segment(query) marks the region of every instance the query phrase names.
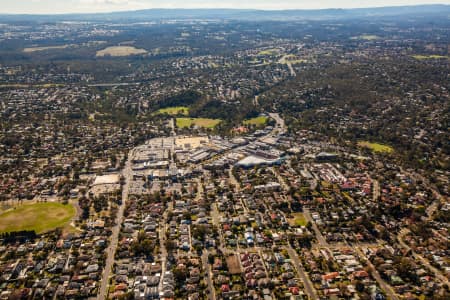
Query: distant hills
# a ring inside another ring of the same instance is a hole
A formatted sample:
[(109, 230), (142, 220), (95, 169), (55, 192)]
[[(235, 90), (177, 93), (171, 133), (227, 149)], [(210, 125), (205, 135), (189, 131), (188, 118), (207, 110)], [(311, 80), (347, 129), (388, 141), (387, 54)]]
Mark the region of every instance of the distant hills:
[(116, 21), (137, 22), (167, 20), (212, 20), (216, 19), (229, 20), (254, 21), (311, 20), (325, 20), (381, 18), (391, 19), (401, 17), (405, 18), (412, 17), (429, 17), (450, 18), (450, 5), (428, 5), (406, 6), (350, 9), (330, 9), (308, 10), (252, 10), (230, 9), (152, 9), (132, 11), (105, 13), (80, 14), (44, 15), (26, 15), (0, 14), (0, 21), (37, 21), (41, 22), (58, 21)]

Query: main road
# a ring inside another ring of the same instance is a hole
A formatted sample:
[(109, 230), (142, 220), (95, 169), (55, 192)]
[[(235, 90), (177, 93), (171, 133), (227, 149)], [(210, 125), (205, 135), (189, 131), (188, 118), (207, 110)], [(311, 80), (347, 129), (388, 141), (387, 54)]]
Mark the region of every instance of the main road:
[(173, 211), (173, 202), (169, 202), (169, 203), (162, 216), (161, 223), (160, 221), (159, 236), (159, 241), (161, 260), (161, 277), (159, 285), (159, 291), (162, 292), (163, 290), (164, 275), (165, 275), (167, 267), (167, 259), (168, 253), (166, 247), (166, 236), (167, 226), (168, 214)]
[[(286, 132), (287, 131), (284, 119), (281, 118), (279, 114), (280, 113), (269, 113), (269, 116), (275, 120), (277, 124), (273, 131), (268, 135), (276, 133), (274, 132), (278, 130), (279, 130), (279, 134), (282, 134)], [(262, 139), (261, 137), (260, 140)]]
[(98, 293), (97, 300), (103, 300), (107, 298), (108, 289), (109, 283), (109, 279), (111, 272), (115, 259), (114, 257), (118, 243), (118, 239), (121, 226), (123, 219), (124, 212), (126, 203), (128, 199), (130, 182), (132, 181), (132, 158), (134, 153), (134, 149), (129, 152), (127, 161), (123, 170), (122, 171), (122, 175), (125, 181), (124, 185), (122, 187), (122, 200), (120, 203), (116, 217), (114, 226), (112, 228), (112, 234), (110, 238), (109, 245), (105, 252), (107, 256), (105, 266), (102, 277), (101, 282), (100, 289)]

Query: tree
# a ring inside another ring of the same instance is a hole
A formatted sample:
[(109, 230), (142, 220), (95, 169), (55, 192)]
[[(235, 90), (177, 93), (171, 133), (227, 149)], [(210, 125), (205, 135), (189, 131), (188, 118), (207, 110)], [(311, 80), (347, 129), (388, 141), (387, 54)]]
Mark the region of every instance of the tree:
[(165, 246), (166, 250), (170, 252), (171, 251), (175, 250), (176, 248), (176, 244), (173, 240), (167, 239), (165, 242)]
[(355, 283), (355, 289), (360, 293), (364, 292), (365, 288), (365, 285), (359, 280), (358, 279)]
[(188, 274), (186, 269), (176, 268), (173, 271), (173, 273), (174, 277), (177, 282), (184, 282), (186, 279)]

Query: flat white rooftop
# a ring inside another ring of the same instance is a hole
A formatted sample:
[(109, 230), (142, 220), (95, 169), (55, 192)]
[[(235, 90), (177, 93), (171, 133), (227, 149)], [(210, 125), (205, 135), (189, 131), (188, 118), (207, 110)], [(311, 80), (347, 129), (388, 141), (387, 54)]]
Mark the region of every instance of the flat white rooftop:
[(120, 178), (119, 174), (110, 174), (106, 175), (98, 176), (95, 178), (94, 184), (92, 185), (96, 186), (94, 185), (112, 184), (117, 184), (120, 182)]

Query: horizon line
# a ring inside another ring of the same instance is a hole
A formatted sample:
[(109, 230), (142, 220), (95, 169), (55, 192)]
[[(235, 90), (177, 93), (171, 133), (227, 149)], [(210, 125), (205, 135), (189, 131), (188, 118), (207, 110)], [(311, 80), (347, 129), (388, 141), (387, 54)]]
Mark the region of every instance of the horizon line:
[(272, 12), (291, 11), (313, 11), (336, 10), (346, 10), (369, 9), (391, 8), (412, 7), (435, 6), (445, 6), (450, 7), (450, 4), (442, 3), (434, 3), (429, 4), (422, 4), (400, 5), (371, 6), (359, 7), (335, 7), (313, 8), (291, 8), (273, 9), (251, 8), (246, 8), (210, 7), (186, 8), (181, 7), (177, 8), (161, 7), (148, 8), (125, 10), (116, 10), (101, 12), (67, 12), (45, 13), (12, 13), (0, 12), (0, 15), (7, 16), (61, 16), (68, 15), (66, 16), (75, 15), (97, 15), (117, 13), (135, 12), (153, 10), (165, 10), (169, 11), (180, 10), (224, 10), (247, 11)]

